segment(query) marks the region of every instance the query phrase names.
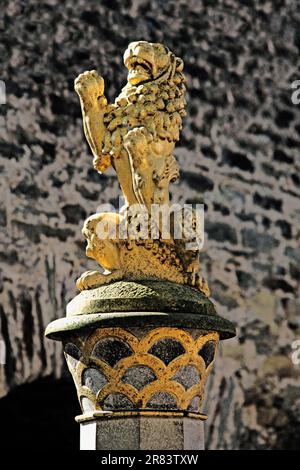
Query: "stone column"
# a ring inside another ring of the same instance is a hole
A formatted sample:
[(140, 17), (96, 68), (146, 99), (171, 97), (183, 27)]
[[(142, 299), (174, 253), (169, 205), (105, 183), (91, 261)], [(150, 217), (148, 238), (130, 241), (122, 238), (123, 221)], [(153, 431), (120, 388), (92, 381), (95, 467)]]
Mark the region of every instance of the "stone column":
[(66, 318), (53, 321), (46, 330), (46, 337), (62, 341), (68, 366), (74, 380), (83, 414), (75, 418), (81, 427), (81, 449), (114, 450), (200, 450), (204, 448), (204, 422), (206, 418), (201, 412), (205, 383), (213, 365), (219, 341), (234, 336), (235, 330), (230, 322), (218, 316), (211, 301), (202, 293), (190, 287), (166, 281), (122, 281), (81, 292), (68, 305)]
[(198, 208), (178, 206), (170, 208), (169, 185), (179, 177), (179, 169), (173, 151), (182, 127), (182, 119), (185, 115), (185, 77), (183, 73), (183, 60), (161, 44), (139, 41), (130, 43), (124, 54), (124, 64), (128, 71), (128, 82), (113, 104), (109, 104), (104, 94), (104, 79), (94, 70), (81, 73), (75, 81), (75, 89), (80, 99), (85, 135), (94, 156), (93, 167), (102, 173), (111, 165), (115, 170), (123, 193), (125, 204), (118, 214), (114, 212), (101, 212), (92, 215), (85, 221), (82, 232), (87, 241), (86, 254), (102, 267), (101, 271), (86, 271), (75, 284), (82, 292), (69, 303), (66, 318), (51, 322), (46, 331), (47, 337), (62, 341), (68, 365), (74, 380), (83, 414), (76, 419), (81, 424), (81, 447), (95, 449), (196, 450), (204, 448), (203, 428), (205, 417), (201, 412), (205, 383), (213, 365), (219, 340), (235, 336), (234, 326), (228, 321), (218, 316), (209, 297), (209, 288), (201, 273), (199, 257), (204, 238), (203, 213)]

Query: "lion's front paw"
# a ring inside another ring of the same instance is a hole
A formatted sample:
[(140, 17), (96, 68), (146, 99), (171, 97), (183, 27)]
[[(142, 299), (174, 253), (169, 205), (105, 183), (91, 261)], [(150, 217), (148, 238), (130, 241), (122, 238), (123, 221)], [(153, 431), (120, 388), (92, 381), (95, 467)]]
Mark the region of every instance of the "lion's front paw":
[(94, 271), (90, 270), (91, 271), (87, 271), (80, 276), (77, 280), (76, 282), (76, 286), (80, 291), (94, 288), (101, 284), (106, 276), (98, 271)]
[(75, 80), (74, 85), (75, 90), (80, 97), (84, 102), (88, 101), (89, 102), (96, 102), (103, 97), (104, 91), (104, 79), (98, 74), (96, 70), (88, 71), (80, 74)]

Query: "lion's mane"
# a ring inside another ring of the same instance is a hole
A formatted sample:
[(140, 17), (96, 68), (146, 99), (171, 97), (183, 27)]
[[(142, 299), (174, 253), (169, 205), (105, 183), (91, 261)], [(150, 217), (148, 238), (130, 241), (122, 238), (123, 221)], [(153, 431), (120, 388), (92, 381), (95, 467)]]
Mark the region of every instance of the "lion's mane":
[(151, 134), (154, 139), (166, 139), (171, 142), (175, 142), (179, 140), (179, 134), (182, 127), (182, 119), (186, 114), (184, 107), (186, 103), (184, 96), (186, 79), (182, 72), (183, 64), (181, 60), (171, 54), (169, 66), (162, 76), (145, 83), (135, 86), (127, 83), (120, 94), (116, 99), (114, 104), (108, 105), (104, 115), (104, 122), (106, 130), (102, 152), (115, 158), (119, 158), (125, 150), (123, 146), (123, 139), (129, 130), (137, 127), (144, 126)]

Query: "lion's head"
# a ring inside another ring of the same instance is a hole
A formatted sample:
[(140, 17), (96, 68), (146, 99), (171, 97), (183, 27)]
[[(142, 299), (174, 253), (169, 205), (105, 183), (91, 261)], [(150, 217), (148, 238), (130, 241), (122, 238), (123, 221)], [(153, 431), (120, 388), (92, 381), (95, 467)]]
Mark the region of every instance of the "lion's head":
[(174, 73), (174, 68), (181, 69), (183, 68), (183, 63), (181, 59), (175, 57), (173, 53), (166, 47), (158, 43), (149, 43), (145, 41), (131, 42), (124, 54), (124, 63), (128, 70), (128, 82), (132, 85), (136, 85), (160, 78), (164, 76), (164, 74), (168, 74), (170, 78)]
[(179, 133), (182, 127), (182, 119), (186, 114), (185, 109), (185, 78), (182, 72), (183, 68), (183, 60), (177, 57), (166, 47), (157, 43), (150, 43), (143, 41), (130, 43), (124, 55), (124, 63), (128, 70), (128, 82), (116, 99), (114, 104), (108, 106), (104, 116), (106, 131), (103, 148), (103, 154), (119, 158), (124, 151), (123, 139), (127, 132), (135, 127), (144, 126), (152, 134), (154, 139), (164, 139), (175, 143), (179, 138)]

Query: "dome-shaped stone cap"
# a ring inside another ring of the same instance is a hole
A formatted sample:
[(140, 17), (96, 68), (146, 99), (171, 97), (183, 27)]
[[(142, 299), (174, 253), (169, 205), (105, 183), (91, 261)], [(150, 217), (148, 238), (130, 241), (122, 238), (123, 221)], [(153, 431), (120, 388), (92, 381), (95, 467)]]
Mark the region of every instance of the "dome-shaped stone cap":
[(60, 340), (76, 331), (89, 328), (116, 326), (154, 326), (170, 326), (184, 328), (195, 328), (207, 331), (215, 331), (220, 333), (220, 339), (232, 338), (236, 334), (234, 325), (229, 321), (217, 315), (214, 305), (203, 293), (192, 287), (167, 281), (147, 280), (123, 280), (89, 290), (82, 291), (67, 305), (67, 317), (56, 320), (48, 325), (45, 334), (48, 338)]

